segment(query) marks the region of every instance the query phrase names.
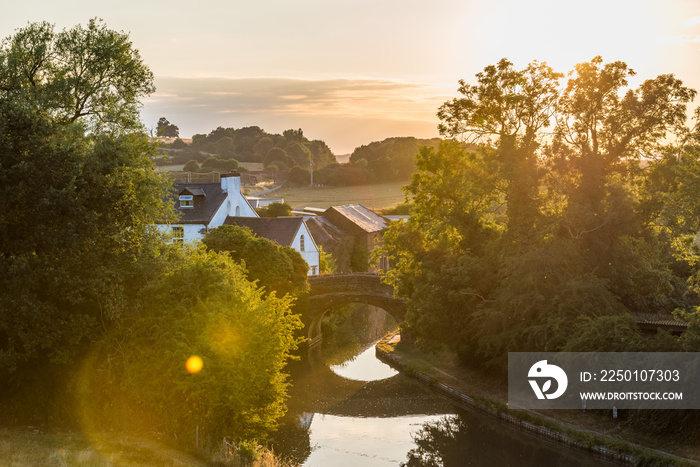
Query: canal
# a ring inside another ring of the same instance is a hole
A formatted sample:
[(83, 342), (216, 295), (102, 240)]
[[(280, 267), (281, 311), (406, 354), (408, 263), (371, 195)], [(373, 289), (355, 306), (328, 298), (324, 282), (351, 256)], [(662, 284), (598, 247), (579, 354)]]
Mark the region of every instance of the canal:
[(288, 405), (289, 411), (273, 441), (275, 452), (304, 466), (497, 466), (586, 466), (609, 465), (585, 452), (574, 451), (537, 439), (483, 415), (461, 408), (415, 380), (398, 373), (375, 357), (374, 344), (382, 334), (396, 324), (375, 309), (363, 310), (358, 305), (353, 311), (342, 310), (324, 324), (323, 364), (302, 361), (294, 370)]

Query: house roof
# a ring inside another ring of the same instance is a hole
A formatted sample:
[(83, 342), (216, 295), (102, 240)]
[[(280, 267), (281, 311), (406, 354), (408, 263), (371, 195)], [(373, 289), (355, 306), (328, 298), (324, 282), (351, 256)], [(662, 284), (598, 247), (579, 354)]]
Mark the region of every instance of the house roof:
[(385, 219), (359, 204), (353, 204), (355, 205), (334, 206), (328, 209), (335, 211), (352, 222), (363, 230), (368, 233), (381, 231), (383, 229), (388, 225)]
[(275, 242), (282, 246), (291, 246), (304, 219), (300, 217), (255, 218), (243, 217), (234, 217), (228, 216), (224, 223), (226, 225), (235, 225), (248, 228), (256, 235)]
[(203, 189), (203, 188), (199, 187), (195, 187), (187, 186), (180, 192), (180, 195), (185, 194), (189, 194), (197, 196), (206, 196), (206, 194)]
[[(227, 197), (227, 193), (222, 190), (220, 183), (203, 183), (199, 184), (191, 183), (179, 183), (173, 185), (172, 196), (173, 202), (177, 211), (181, 214), (180, 220), (176, 223), (183, 224), (208, 224), (212, 219), (221, 205)], [(194, 195), (194, 207), (188, 208), (180, 208), (179, 195), (188, 193)]]
[(633, 313), (638, 326), (652, 326), (657, 328), (675, 330), (683, 330), (687, 329), (687, 323), (677, 320), (673, 315), (663, 314), (641, 313)]

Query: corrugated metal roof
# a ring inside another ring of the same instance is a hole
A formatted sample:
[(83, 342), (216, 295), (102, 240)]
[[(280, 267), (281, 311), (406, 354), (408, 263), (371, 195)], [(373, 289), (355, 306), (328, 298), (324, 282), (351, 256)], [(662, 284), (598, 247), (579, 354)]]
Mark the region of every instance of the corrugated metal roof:
[(355, 205), (334, 206), (329, 209), (333, 209), (367, 232), (379, 232), (387, 226), (385, 219), (359, 204), (353, 204)]

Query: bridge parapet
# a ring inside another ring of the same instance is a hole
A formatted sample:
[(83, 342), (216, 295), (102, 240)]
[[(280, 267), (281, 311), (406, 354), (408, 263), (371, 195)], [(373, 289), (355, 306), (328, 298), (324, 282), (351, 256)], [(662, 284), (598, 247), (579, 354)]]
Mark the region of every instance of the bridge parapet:
[(406, 302), (402, 299), (394, 298), (393, 287), (381, 282), (381, 278), (378, 274), (364, 273), (352, 273), (348, 274), (337, 274), (320, 276), (309, 278), (310, 290), (309, 300), (313, 311), (307, 324), (310, 346), (318, 344), (322, 338), (321, 333), (321, 320), (328, 309), (336, 305), (347, 303), (364, 303), (381, 308), (394, 317), (398, 323), (403, 321), (406, 310)]
[(312, 296), (339, 292), (350, 293), (355, 292), (359, 294), (363, 294), (384, 295), (388, 297), (393, 297), (393, 288), (389, 285), (385, 284), (381, 282), (381, 276), (369, 273), (350, 273), (346, 274), (336, 274), (320, 276), (309, 278), (310, 292)]

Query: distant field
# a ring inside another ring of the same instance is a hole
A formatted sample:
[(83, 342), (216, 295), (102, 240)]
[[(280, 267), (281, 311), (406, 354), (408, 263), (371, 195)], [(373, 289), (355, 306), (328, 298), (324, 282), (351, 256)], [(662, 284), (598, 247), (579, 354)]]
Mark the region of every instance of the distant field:
[[(240, 162), (238, 165), (252, 171), (263, 170), (263, 163), (247, 162)], [(158, 171), (159, 170), (166, 172), (179, 172), (183, 170), (184, 164), (180, 164), (178, 165), (167, 165), (158, 167)]]
[(367, 208), (380, 209), (391, 207), (404, 202), (404, 194), (401, 188), (409, 182), (394, 182), (381, 184), (346, 187), (335, 187), (313, 188), (308, 187), (282, 188), (269, 194), (270, 198), (282, 198), (293, 207), (309, 207), (326, 208), (333, 205), (356, 204), (361, 204)]

